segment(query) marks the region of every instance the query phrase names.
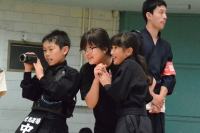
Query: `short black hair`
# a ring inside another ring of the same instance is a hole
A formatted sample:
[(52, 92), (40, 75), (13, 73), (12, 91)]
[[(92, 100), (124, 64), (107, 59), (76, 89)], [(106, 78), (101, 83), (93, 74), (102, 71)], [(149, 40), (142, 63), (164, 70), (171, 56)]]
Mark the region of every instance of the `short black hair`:
[(70, 48), (71, 45), (70, 40), (67, 33), (65, 31), (59, 30), (55, 30), (45, 36), (42, 40), (42, 44), (43, 43), (46, 41), (53, 42), (61, 48), (59, 49), (61, 49), (66, 46), (68, 46)]
[(146, 0), (143, 4), (142, 10), (142, 14), (144, 19), (146, 22), (147, 23), (146, 13), (149, 12), (152, 14), (153, 14), (154, 9), (158, 6), (163, 6), (167, 7), (167, 5), (165, 1), (163, 0)]
[(110, 47), (110, 39), (108, 34), (106, 30), (102, 28), (91, 28), (90, 30), (86, 31), (83, 35), (81, 39), (80, 46), (80, 51), (85, 49), (87, 44), (92, 45), (90, 46), (94, 45), (101, 49), (101, 50), (105, 50), (107, 47), (108, 51), (107, 49), (107, 54), (110, 55), (111, 48)]

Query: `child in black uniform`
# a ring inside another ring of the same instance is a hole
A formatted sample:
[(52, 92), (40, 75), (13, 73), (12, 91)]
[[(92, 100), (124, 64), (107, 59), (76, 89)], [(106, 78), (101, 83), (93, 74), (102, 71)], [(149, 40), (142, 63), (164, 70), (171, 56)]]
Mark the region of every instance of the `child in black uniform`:
[(110, 40), (108, 34), (104, 29), (100, 28), (92, 28), (84, 33), (81, 39), (80, 48), (81, 51), (84, 56), (87, 60), (88, 62), (84, 64), (81, 68), (80, 72), (81, 76), (81, 87), (80, 89), (82, 100), (85, 100), (86, 103), (89, 108), (93, 109), (95, 120), (95, 122), (94, 133), (114, 133), (118, 119), (118, 116), (116, 112), (117, 108), (117, 105), (114, 99), (109, 96), (106, 92), (102, 85), (100, 84), (97, 73), (98, 73), (98, 68), (94, 68), (99, 64), (102, 63), (107, 65), (107, 70), (111, 69), (113, 73), (112, 73), (114, 78), (115, 72), (117, 72), (118, 67), (113, 64), (112, 62), (112, 58), (110, 54), (110, 46), (109, 42)]
[(111, 72), (107, 72), (104, 64), (100, 64), (96, 67), (100, 67), (103, 69), (99, 73), (99, 79), (101, 83), (105, 88), (108, 94), (116, 100), (118, 104), (118, 112), (120, 116), (117, 125), (115, 133), (152, 133), (151, 122), (147, 115), (146, 110), (146, 103), (152, 100), (152, 96), (150, 94), (149, 89), (148, 82), (152, 82), (152, 79), (147, 76), (146, 68), (146, 64), (143, 58), (138, 55), (138, 45), (136, 36), (131, 33), (127, 32), (125, 33), (121, 33), (116, 35), (112, 37), (111, 42), (112, 47), (111, 54), (115, 65), (119, 65), (119, 68), (115, 78), (112, 82), (110, 77), (112, 76)]
[[(78, 91), (80, 82), (80, 76), (79, 72), (75, 69), (68, 66), (65, 58), (69, 50), (70, 46), (70, 41), (67, 34), (63, 31), (58, 30), (54, 30), (54, 31), (44, 37), (42, 41), (43, 45), (44, 56), (49, 66), (43, 72), (43, 68), (39, 59), (37, 59), (37, 63), (28, 64), (30, 63), (24, 63), (25, 68), (24, 77), (21, 83), (22, 93), (23, 98), (26, 98), (30, 100), (34, 101), (31, 112), (25, 119), (19, 127), (16, 133), (22, 133), (26, 132), (33, 133), (68, 133), (68, 127), (66, 123), (66, 118), (70, 117), (69, 111), (72, 105), (73, 108), (73, 99)], [(33, 66), (35, 69), (36, 75), (31, 79), (31, 73)], [(35, 54), (33, 53), (29, 52), (25, 54)]]

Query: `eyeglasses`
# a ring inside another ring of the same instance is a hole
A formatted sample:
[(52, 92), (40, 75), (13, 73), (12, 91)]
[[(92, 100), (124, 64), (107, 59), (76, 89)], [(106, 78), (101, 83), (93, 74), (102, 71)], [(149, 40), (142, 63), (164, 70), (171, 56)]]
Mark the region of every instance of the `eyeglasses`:
[(83, 54), (87, 54), (85, 53), (89, 54), (93, 52), (93, 48), (94, 49), (98, 47), (90, 47), (84, 50), (80, 50), (80, 52)]

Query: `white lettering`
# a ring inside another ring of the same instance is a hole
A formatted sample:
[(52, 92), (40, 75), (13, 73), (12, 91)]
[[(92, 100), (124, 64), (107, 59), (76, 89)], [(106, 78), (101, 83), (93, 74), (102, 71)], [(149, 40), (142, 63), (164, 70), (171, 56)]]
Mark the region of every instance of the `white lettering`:
[(27, 125), (23, 125), (22, 123), (20, 130), (21, 132), (22, 130), (22, 133), (30, 132), (33, 128), (34, 127), (29, 125), (31, 124), (27, 123)]

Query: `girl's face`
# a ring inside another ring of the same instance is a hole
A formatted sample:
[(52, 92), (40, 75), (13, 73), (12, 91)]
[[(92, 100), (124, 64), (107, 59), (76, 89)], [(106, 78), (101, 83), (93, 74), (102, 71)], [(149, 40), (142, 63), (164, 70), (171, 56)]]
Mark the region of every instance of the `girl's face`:
[(53, 66), (61, 63), (65, 60), (65, 56), (68, 52), (69, 48), (68, 46), (63, 47), (61, 50), (60, 47), (53, 42), (45, 41), (43, 44), (43, 46), (44, 56), (46, 60), (49, 65), (49, 66)]
[(113, 45), (111, 50), (111, 54), (113, 59), (113, 63), (116, 65), (118, 65), (122, 63), (123, 61), (124, 60), (131, 55), (128, 53), (128, 49), (124, 49), (121, 47), (120, 47)]
[(102, 50), (96, 46), (95, 45), (91, 45), (87, 44), (85, 50), (85, 52), (83, 54), (85, 58), (89, 63), (91, 65), (98, 65), (98, 64), (103, 62), (106, 55), (106, 50)]

